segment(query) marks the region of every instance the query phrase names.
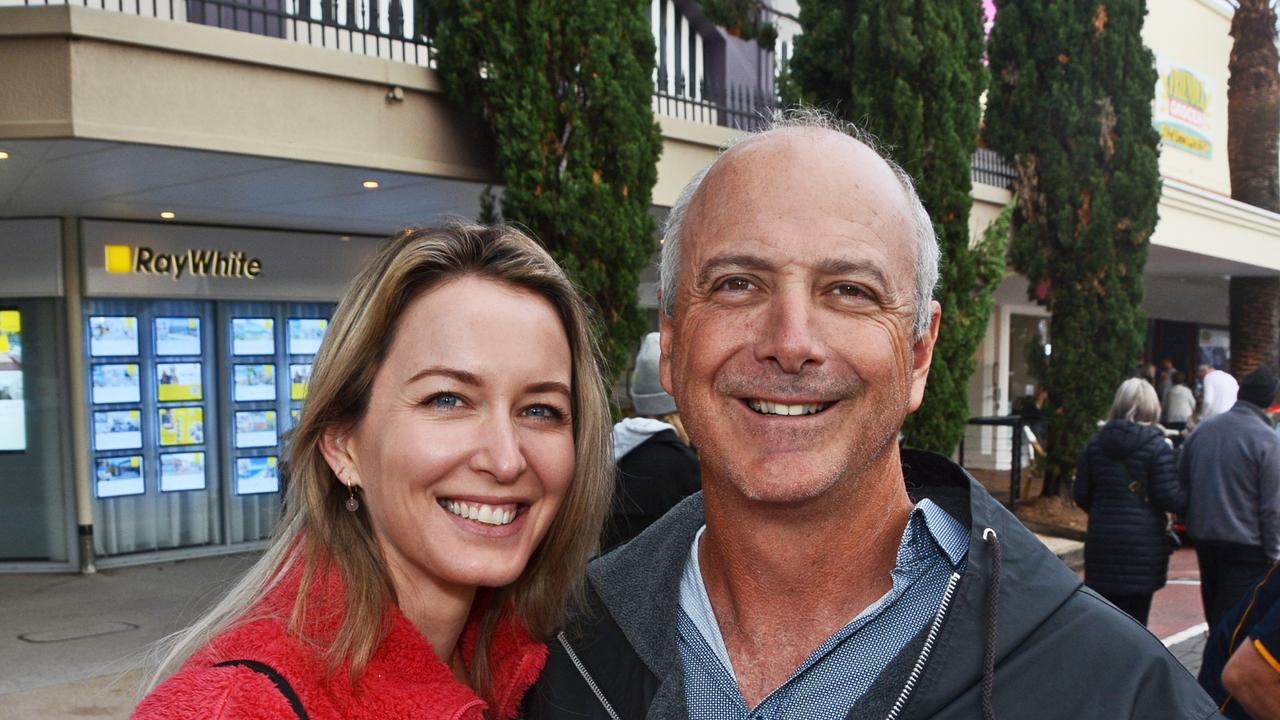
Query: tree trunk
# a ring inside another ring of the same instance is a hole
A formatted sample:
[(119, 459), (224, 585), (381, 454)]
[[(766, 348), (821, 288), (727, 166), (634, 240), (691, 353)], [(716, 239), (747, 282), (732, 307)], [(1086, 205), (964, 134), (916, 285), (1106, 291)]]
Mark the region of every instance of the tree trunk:
[[(1277, 50), (1276, 10), (1269, 0), (1240, 0), (1231, 24), (1233, 45), (1229, 63), (1228, 108), (1228, 155), (1233, 199), (1274, 212), (1280, 212), (1280, 56)], [(1230, 331), (1231, 371), (1239, 378), (1263, 363), (1275, 365), (1280, 357), (1280, 277), (1232, 277), (1230, 281)]]

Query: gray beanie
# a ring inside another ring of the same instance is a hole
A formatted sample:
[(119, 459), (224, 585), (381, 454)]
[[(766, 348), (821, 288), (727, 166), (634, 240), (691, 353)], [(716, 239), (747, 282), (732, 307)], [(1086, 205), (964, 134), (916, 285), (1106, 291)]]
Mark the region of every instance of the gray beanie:
[(1265, 409), (1275, 401), (1278, 387), (1280, 383), (1275, 372), (1270, 366), (1262, 365), (1249, 374), (1240, 385), (1237, 398), (1251, 403)]
[(635, 368), (631, 377), (630, 392), (635, 411), (638, 415), (651, 416), (660, 416), (676, 412), (675, 400), (661, 386), (659, 377), (660, 339), (659, 333), (653, 331), (643, 338), (640, 349), (636, 357)]

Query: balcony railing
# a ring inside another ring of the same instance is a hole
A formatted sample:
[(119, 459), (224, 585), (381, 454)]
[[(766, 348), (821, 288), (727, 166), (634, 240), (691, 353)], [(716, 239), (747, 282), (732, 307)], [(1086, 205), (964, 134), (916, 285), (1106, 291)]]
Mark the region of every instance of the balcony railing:
[(425, 27), (424, 19), (413, 17), (412, 0), (407, 7), (401, 0), (20, 0), (0, 0), (0, 6), (18, 4), (29, 6), (75, 5), (154, 18), (206, 25), (284, 39), (308, 45), (387, 59), (427, 67), (434, 67), (433, 50), (429, 39), (417, 29)]
[(684, 77), (677, 74), (674, 83), (668, 82), (664, 68), (660, 67), (655, 74), (654, 109), (657, 114), (684, 119), (699, 123), (718, 125), (745, 131), (758, 130), (765, 125), (779, 103), (775, 97), (759, 88), (740, 86), (717, 87), (702, 80), (694, 87), (689, 87)]

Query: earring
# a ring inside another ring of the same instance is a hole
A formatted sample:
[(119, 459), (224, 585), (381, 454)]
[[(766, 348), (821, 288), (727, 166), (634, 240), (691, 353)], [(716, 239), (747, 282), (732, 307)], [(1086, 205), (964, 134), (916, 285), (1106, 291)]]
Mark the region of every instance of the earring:
[(360, 502), (355, 496), (354, 489), (355, 485), (348, 485), (349, 495), (348, 499), (345, 502), (345, 506), (346, 510), (354, 513), (360, 508)]

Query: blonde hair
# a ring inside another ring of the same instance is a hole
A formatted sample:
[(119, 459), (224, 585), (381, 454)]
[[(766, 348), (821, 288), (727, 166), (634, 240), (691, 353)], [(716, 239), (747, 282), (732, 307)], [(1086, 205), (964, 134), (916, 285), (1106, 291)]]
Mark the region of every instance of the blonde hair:
[(1160, 403), (1151, 384), (1142, 378), (1130, 378), (1122, 383), (1117, 390), (1109, 415), (1108, 420), (1122, 419), (1145, 424), (1155, 423), (1160, 415)]
[(571, 411), (576, 461), (574, 477), (562, 506), (520, 577), (513, 584), (495, 590), (480, 626), (470, 671), (472, 687), (484, 698), (492, 687), (487, 645), (499, 616), (511, 605), (534, 638), (548, 640), (562, 620), (567, 598), (578, 590), (585, 562), (594, 554), (612, 488), (609, 408), (586, 307), (561, 269), (541, 246), (517, 229), (459, 224), (441, 229), (407, 229), (394, 236), (359, 272), (340, 302), (314, 361), (307, 399), (290, 439), (288, 486), (283, 517), (267, 551), (230, 593), (200, 621), (163, 641), (152, 686), (170, 674), (218, 634), (238, 624), (257, 619), (256, 607), (299, 562), (303, 564), (301, 589), (335, 569), (346, 586), (345, 613), (333, 638), (307, 638), (303, 625), (309, 594), (299, 591), (288, 622), (290, 631), (324, 649), (331, 671), (347, 664), (354, 682), (386, 634), (389, 605), (396, 601), (394, 588), (365, 511), (350, 512), (343, 507), (349, 493), (321, 454), (321, 438), (331, 429), (346, 430), (359, 421), (367, 407), (373, 380), (393, 341), (399, 318), (412, 301), (446, 281), (465, 276), (485, 278), (526, 290), (550, 302), (568, 335), (572, 360)]

